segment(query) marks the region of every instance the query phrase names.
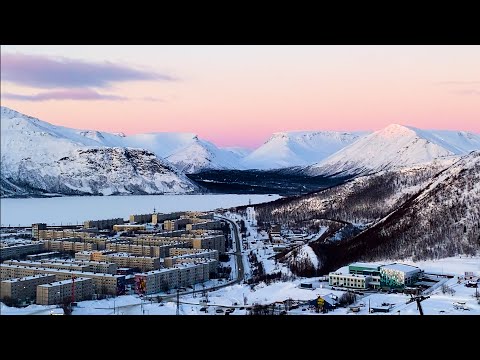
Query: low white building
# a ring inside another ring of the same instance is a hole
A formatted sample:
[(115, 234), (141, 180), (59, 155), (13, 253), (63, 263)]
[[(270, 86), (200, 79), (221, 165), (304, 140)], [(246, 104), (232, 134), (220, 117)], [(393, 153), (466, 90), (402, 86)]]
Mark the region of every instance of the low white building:
[(346, 274), (335, 272), (337, 273), (329, 273), (329, 286), (338, 286), (356, 289), (367, 289), (369, 286), (370, 281), (371, 283), (372, 278), (371, 276), (355, 274)]

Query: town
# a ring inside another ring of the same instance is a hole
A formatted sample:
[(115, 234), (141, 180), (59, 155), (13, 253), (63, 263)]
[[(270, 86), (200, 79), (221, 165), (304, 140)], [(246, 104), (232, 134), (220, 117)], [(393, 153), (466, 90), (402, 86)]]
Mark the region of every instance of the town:
[[(133, 214), (127, 219), (86, 220), (80, 225), (63, 225), (59, 226), (36, 223), (29, 228), (3, 228), (1, 246), (1, 299), (4, 304), (13, 307), (25, 307), (31, 304), (59, 306), (66, 315), (74, 312), (81, 301), (109, 299), (130, 295), (152, 303), (176, 302), (176, 314), (181, 304), (197, 304), (202, 313), (228, 314), (234, 312), (248, 314), (301, 314), (308, 310), (315, 313), (325, 313), (344, 307), (349, 313), (387, 313), (395, 310), (395, 304), (385, 300), (370, 304), (362, 300), (377, 294), (403, 294), (403, 304), (415, 303), (419, 313), (423, 314), (421, 302), (429, 298), (431, 293), (439, 289), (444, 293), (455, 293), (454, 286), (474, 288), (478, 304), (478, 274), (466, 270), (462, 277), (451, 274), (427, 271), (416, 266), (396, 262), (380, 264), (366, 263), (354, 263), (332, 272), (318, 276), (302, 277), (293, 275), (288, 264), (279, 260), (280, 256), (294, 252), (299, 257), (304, 256), (312, 258), (312, 254), (302, 254), (302, 249), (321, 234), (301, 229), (287, 229), (279, 224), (257, 224), (254, 206), (239, 211), (233, 209), (210, 212), (187, 211), (168, 213)], [(300, 300), (291, 297), (266, 303), (248, 302), (246, 297), (227, 305), (216, 304), (208, 301), (208, 292), (216, 292), (235, 285), (246, 287), (254, 291), (259, 284), (277, 282), (288, 283), (294, 281), (299, 291), (320, 291)], [(465, 301), (459, 301), (454, 304), (455, 310), (470, 310)], [(195, 300), (197, 293), (202, 299)]]

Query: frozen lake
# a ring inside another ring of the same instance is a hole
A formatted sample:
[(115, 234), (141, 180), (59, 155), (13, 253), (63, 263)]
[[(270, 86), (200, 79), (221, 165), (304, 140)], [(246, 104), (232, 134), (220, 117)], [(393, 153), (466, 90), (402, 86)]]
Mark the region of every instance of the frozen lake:
[(248, 204), (250, 199), (252, 204), (276, 200), (281, 197), (279, 195), (217, 194), (207, 195), (154, 195), (132, 196), (89, 196), (48, 198), (0, 199), (1, 226), (27, 226), (37, 222), (44, 222), (50, 225), (71, 224), (82, 223), (86, 220), (106, 219), (120, 217), (127, 219), (132, 214), (152, 213), (154, 209), (158, 212), (166, 212), (190, 210), (197, 211), (204, 211)]

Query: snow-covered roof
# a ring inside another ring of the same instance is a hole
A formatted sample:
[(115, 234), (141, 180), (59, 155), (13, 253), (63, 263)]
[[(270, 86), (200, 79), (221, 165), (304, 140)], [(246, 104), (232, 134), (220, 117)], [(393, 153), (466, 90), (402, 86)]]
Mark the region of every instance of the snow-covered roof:
[(4, 282), (10, 282), (10, 283), (27, 281), (29, 280), (36, 279), (48, 276), (53, 276), (53, 274), (38, 274), (36, 275), (28, 276), (20, 278), (8, 279), (1, 281)]
[(330, 275), (328, 276), (333, 275), (339, 275), (344, 277), (355, 278), (359, 278), (366, 279), (367, 277), (370, 278), (370, 276), (359, 274), (352, 274), (337, 272), (332, 272), (328, 274)]
[(373, 268), (377, 268), (383, 265), (379, 264), (369, 263), (356, 262), (349, 265), (350, 266), (360, 267)]
[(417, 267), (409, 265), (396, 263), (392, 263), (394, 264), (385, 265), (381, 266), (381, 268), (390, 269), (400, 271), (405, 273), (416, 272), (421, 271), (421, 269)]
[[(63, 280), (50, 283), (46, 284), (39, 285), (39, 286), (44, 287), (50, 287), (62, 285), (68, 284), (72, 283), (72, 279), (65, 279), (67, 280)], [(86, 281), (91, 279), (87, 278), (84, 278), (78, 277), (80, 278), (76, 278), (75, 281), (77, 283), (81, 281)]]

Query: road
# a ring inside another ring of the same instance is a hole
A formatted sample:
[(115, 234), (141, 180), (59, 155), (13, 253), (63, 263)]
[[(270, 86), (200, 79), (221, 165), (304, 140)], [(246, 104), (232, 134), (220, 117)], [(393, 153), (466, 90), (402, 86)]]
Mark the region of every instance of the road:
[(241, 247), (242, 246), (239, 234), (239, 230), (237, 224), (233, 221), (224, 217), (216, 216), (218, 218), (224, 220), (229, 223), (233, 230), (234, 235), (235, 239), (235, 244), (236, 250), (234, 254), (236, 255), (237, 259), (237, 270), (238, 268), (237, 276), (237, 280), (232, 283), (240, 283), (244, 278), (244, 272), (242, 256)]
[[(194, 291), (198, 293), (204, 290), (207, 291), (212, 291), (220, 289), (231, 285), (240, 283), (244, 280), (245, 272), (243, 265), (241, 246), (242, 246), (239, 234), (240, 233), (237, 224), (233, 221), (224, 217), (220, 216), (214, 216), (219, 219), (224, 220), (229, 223), (233, 231), (234, 238), (234, 245), (237, 250), (233, 253), (236, 257), (237, 263), (237, 279), (227, 282), (223, 284), (200, 290), (196, 290)], [(141, 306), (142, 302), (138, 303), (120, 306), (115, 307), (118, 309), (122, 309), (129, 308), (136, 306)], [(175, 291), (174, 293), (166, 296), (161, 296), (162, 301), (175, 299), (177, 295)], [(190, 290), (188, 291), (183, 291), (178, 294), (183, 295), (193, 294), (194, 290)], [(156, 302), (157, 296), (152, 296), (151, 299)]]

